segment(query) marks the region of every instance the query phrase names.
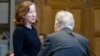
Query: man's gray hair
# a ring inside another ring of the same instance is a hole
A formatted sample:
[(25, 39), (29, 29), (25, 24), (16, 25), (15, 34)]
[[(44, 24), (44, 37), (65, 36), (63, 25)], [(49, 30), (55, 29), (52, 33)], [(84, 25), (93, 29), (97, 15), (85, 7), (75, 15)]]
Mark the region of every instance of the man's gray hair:
[(55, 23), (57, 20), (62, 27), (63, 28), (70, 28), (68, 29), (73, 30), (74, 26), (74, 21), (73, 14), (71, 12), (67, 11), (61, 11), (57, 12), (55, 19)]

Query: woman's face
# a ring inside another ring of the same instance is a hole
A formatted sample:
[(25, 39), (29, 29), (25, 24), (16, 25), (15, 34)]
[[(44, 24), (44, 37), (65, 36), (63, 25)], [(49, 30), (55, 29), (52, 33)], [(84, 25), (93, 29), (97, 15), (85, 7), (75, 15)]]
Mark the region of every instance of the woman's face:
[(26, 23), (30, 23), (31, 24), (36, 22), (36, 9), (34, 4), (33, 4), (29, 6), (29, 11), (26, 15), (25, 19)]

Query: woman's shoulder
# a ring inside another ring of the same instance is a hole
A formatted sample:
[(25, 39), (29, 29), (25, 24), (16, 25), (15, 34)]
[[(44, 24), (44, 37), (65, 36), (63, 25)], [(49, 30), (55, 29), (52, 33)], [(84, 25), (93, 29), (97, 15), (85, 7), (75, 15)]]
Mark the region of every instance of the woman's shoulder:
[(15, 32), (24, 32), (24, 27), (22, 26), (18, 26), (17, 28), (16, 26)]
[(23, 26), (18, 26), (17, 25), (16, 30), (23, 30), (24, 29)]

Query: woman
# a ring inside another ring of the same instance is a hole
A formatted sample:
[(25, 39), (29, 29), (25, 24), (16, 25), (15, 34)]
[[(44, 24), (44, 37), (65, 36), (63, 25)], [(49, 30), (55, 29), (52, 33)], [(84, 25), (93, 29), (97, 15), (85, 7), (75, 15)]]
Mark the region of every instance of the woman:
[(26, 1), (21, 4), (19, 6), (16, 11), (15, 18), (15, 22), (16, 28), (13, 35), (13, 40), (14, 52), (14, 56), (37, 56), (38, 53), (40, 49), (41, 44), (40, 43), (39, 39), (37, 35), (37, 32), (33, 25), (36, 21), (37, 20), (36, 17), (36, 11), (35, 4), (29, 1)]

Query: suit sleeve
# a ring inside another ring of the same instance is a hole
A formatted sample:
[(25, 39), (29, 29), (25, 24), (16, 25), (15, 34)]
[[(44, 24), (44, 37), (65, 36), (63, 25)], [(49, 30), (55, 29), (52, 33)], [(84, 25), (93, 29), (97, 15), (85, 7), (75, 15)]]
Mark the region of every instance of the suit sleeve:
[(23, 32), (23, 29), (16, 29), (13, 35), (13, 42), (14, 54), (16, 56), (26, 56), (23, 52), (23, 43), (25, 35), (25, 32)]
[(41, 48), (40, 52), (39, 52), (38, 56), (48, 56), (49, 51), (51, 46), (50, 43), (50, 41), (48, 37), (45, 37), (45, 39), (42, 47)]

